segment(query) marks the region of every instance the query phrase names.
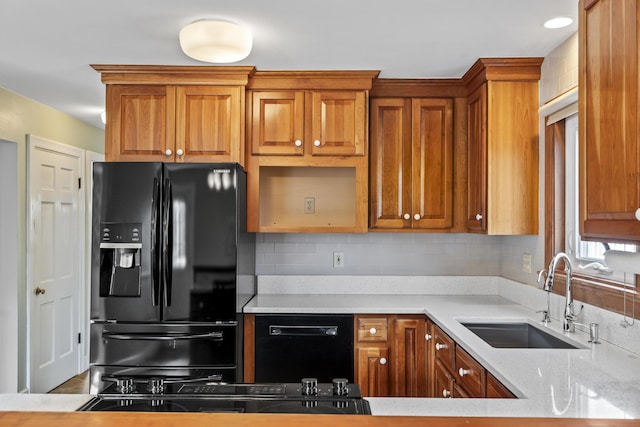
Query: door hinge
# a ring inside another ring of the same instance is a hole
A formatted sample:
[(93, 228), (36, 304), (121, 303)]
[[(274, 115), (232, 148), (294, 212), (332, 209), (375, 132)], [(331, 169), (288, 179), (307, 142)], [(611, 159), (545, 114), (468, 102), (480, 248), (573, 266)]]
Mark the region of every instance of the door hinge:
[(81, 186), (81, 178), (78, 178), (78, 189), (79, 189), (83, 188)]
[(78, 344), (81, 344), (82, 342), (81, 337), (81, 333), (78, 333)]

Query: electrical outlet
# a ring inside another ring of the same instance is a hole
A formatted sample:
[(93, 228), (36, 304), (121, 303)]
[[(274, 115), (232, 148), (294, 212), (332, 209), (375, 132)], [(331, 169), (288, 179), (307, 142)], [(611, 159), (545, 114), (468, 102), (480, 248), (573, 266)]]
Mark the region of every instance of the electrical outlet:
[(315, 212), (315, 198), (313, 197), (305, 197), (304, 200), (304, 210), (305, 214), (314, 214)]
[(532, 272), (532, 259), (531, 254), (525, 253), (523, 254), (522, 263), (523, 261), (522, 268), (523, 272), (530, 273)]
[(334, 252), (333, 255), (333, 267), (336, 268), (340, 268), (344, 267), (344, 253), (342, 252)]

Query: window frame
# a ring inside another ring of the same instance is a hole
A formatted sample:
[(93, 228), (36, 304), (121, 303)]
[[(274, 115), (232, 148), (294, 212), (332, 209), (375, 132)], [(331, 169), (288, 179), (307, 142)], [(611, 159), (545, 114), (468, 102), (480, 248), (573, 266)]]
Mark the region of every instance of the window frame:
[[(545, 159), (544, 228), (545, 266), (549, 265), (552, 258), (557, 252), (564, 252), (566, 247), (565, 232), (566, 224), (565, 211), (566, 197), (565, 193), (566, 175), (566, 133), (565, 118), (546, 125), (545, 116)], [(640, 298), (635, 298), (635, 304), (632, 305), (632, 294), (637, 292), (637, 288), (631, 288), (616, 280), (610, 280), (580, 273), (574, 268), (572, 272), (572, 290), (574, 298), (585, 303), (622, 314), (624, 302), (623, 297), (626, 292), (627, 317), (634, 312), (636, 318), (640, 318)], [(556, 281), (552, 292), (561, 295), (565, 295), (566, 277), (563, 264), (555, 273)], [(634, 283), (640, 283), (640, 275), (636, 275)]]

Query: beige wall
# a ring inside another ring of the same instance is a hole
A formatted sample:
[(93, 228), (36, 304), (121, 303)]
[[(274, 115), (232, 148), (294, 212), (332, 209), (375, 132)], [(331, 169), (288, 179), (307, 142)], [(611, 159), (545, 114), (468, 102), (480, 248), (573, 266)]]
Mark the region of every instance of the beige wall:
[[(17, 303), (18, 357), (17, 378), (18, 392), (27, 388), (26, 367), (26, 251), (26, 190), (27, 158), (26, 135), (30, 134), (83, 149), (104, 154), (104, 131), (56, 110), (2, 88), (0, 88), (0, 139), (4, 140), (3, 144), (15, 144), (17, 149), (8, 151), (16, 154), (17, 175), (13, 183), (8, 182), (12, 177), (4, 177), (0, 185), (17, 185), (17, 227), (18, 235), (17, 262), (18, 268), (16, 284), (3, 284), (2, 286), (17, 286)], [(2, 351), (6, 351), (8, 347), (4, 342)], [(10, 304), (5, 299), (2, 304)], [(2, 244), (2, 236), (0, 236), (0, 244)], [(0, 203), (7, 202), (0, 199)]]

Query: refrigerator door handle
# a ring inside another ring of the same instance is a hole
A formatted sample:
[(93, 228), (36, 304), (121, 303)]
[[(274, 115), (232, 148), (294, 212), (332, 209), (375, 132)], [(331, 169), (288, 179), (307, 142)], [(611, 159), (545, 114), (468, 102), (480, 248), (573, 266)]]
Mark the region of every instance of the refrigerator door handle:
[(106, 331), (103, 331), (102, 336), (103, 339), (107, 339), (127, 341), (139, 340), (150, 341), (176, 341), (199, 340), (204, 340), (223, 341), (224, 337), (222, 331), (216, 331), (198, 334), (180, 333), (165, 333), (161, 334), (145, 333), (118, 333)]
[(163, 260), (163, 272), (164, 292), (165, 302), (166, 306), (171, 306), (172, 268), (173, 256), (172, 257), (173, 247), (173, 229), (172, 200), (172, 187), (170, 178), (165, 178), (164, 185), (164, 201), (163, 235), (162, 254)]
[(157, 177), (154, 180), (154, 185), (152, 199), (151, 237), (150, 253), (152, 266), (151, 267), (151, 290), (153, 305), (159, 306), (160, 290), (160, 255), (158, 237), (161, 231), (160, 210), (160, 183)]

